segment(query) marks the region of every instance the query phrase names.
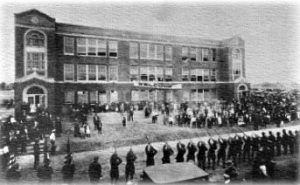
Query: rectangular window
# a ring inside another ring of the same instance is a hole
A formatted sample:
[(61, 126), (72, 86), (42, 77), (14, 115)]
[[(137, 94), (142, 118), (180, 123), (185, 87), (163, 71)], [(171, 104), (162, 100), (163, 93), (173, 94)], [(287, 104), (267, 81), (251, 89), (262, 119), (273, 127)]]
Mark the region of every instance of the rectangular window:
[(182, 98), (184, 102), (187, 101), (189, 101), (191, 99), (189, 98), (190, 94), (188, 90), (183, 90), (183, 93)]
[(148, 81), (148, 67), (140, 67), (140, 80), (143, 81)]
[(139, 97), (140, 101), (148, 101), (149, 99), (149, 91), (147, 90), (141, 90), (139, 94)]
[(209, 69), (204, 69), (204, 81), (209, 81)]
[(234, 80), (240, 77), (241, 75), (241, 69), (242, 67), (241, 62), (237, 61), (235, 62), (233, 62), (233, 76)]
[(138, 59), (138, 43), (130, 43), (130, 58), (133, 59)]
[(198, 97), (199, 101), (204, 101), (204, 90), (202, 89), (198, 89)]
[(148, 67), (149, 81), (155, 81), (156, 79), (155, 71), (155, 67)]
[(89, 92), (90, 94), (90, 98), (89, 103), (92, 104), (96, 104), (98, 101), (98, 97), (97, 96), (98, 92), (96, 91), (91, 91)]
[(102, 105), (108, 102), (107, 100), (107, 96), (106, 91), (98, 91), (98, 97), (101, 105), (102, 103)]
[(78, 103), (81, 104), (87, 104), (88, 102), (88, 91), (77, 91)]
[(159, 60), (163, 60), (163, 52), (164, 54), (163, 50), (163, 46), (161, 45), (156, 45), (156, 59)]
[(167, 91), (166, 96), (167, 103), (168, 102), (172, 102), (173, 100), (173, 91)]
[(202, 61), (209, 61), (209, 49), (205, 48), (203, 48), (202, 51)]
[(173, 69), (171, 68), (165, 68), (165, 81), (172, 81), (173, 71)]
[(216, 69), (211, 69), (210, 72), (210, 77), (211, 81), (216, 81), (216, 76), (217, 72)]
[(118, 66), (109, 66), (109, 80), (112, 81), (117, 81), (118, 79)]
[(82, 81), (88, 80), (87, 79), (86, 65), (77, 65), (77, 80)]
[(95, 39), (87, 39), (88, 45), (87, 44), (88, 50), (88, 55), (91, 56), (96, 56), (97, 42), (97, 40)]
[(197, 89), (192, 89), (191, 92), (191, 101), (198, 101), (198, 94)]
[(188, 47), (182, 47), (182, 60), (183, 62), (187, 62), (189, 57), (188, 54)]
[(118, 92), (115, 90), (111, 90), (110, 93), (110, 103), (117, 102), (118, 102)]
[(138, 66), (131, 66), (130, 69), (130, 80), (133, 81), (138, 81)]
[(97, 40), (97, 55), (100, 56), (105, 57), (107, 52), (107, 42), (104, 40)]
[(74, 55), (74, 38), (70, 37), (64, 37), (64, 54), (67, 55)]
[(64, 102), (67, 103), (75, 103), (75, 95), (74, 91), (67, 91), (65, 92), (64, 93)]
[(204, 89), (204, 99), (205, 101), (210, 99), (209, 89)]
[(198, 81), (202, 82), (203, 80), (203, 69), (197, 69), (197, 81)]
[(74, 65), (72, 64), (64, 64), (64, 80), (67, 81), (73, 81), (74, 79)]
[(109, 41), (109, 57), (113, 57), (114, 58), (118, 57), (118, 42), (116, 41)]
[(147, 58), (151, 59), (155, 59), (156, 57), (156, 50), (155, 45), (151, 44), (149, 46), (149, 57)]
[(148, 57), (148, 44), (140, 44), (140, 58), (143, 59), (147, 59)]
[(131, 100), (134, 101), (140, 101), (139, 98), (139, 91), (135, 90), (132, 90), (131, 95)]
[(172, 59), (172, 47), (170, 46), (165, 46), (165, 60), (167, 61), (171, 61)]
[(157, 81), (163, 81), (163, 67), (156, 67), (156, 73)]
[(88, 39), (84, 38), (77, 38), (77, 55), (87, 55), (86, 40)]
[(191, 69), (191, 81), (196, 81), (197, 79), (197, 69)]
[(183, 67), (185, 68), (182, 68), (182, 81), (189, 81), (189, 77), (188, 79), (189, 75), (189, 69), (187, 67)]
[(44, 53), (40, 52), (28, 52), (27, 55), (27, 64), (26, 71), (31, 71), (35, 70), (40, 71), (44, 71), (45, 69), (45, 57)]
[(98, 80), (101, 81), (106, 81), (107, 77), (107, 66), (103, 65), (98, 65)]
[(212, 49), (212, 61), (216, 61), (216, 49)]
[(190, 48), (190, 60), (193, 61), (197, 61), (197, 48)]
[(88, 80), (93, 81), (97, 80), (96, 79), (96, 65), (88, 65)]

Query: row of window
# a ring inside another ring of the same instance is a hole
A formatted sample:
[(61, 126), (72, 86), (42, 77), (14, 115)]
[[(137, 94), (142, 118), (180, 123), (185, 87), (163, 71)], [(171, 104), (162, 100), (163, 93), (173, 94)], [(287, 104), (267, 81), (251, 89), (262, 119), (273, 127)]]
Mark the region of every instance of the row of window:
[[(76, 38), (76, 40), (77, 48), (76, 46), (77, 55), (86, 56), (95, 56), (106, 57), (108, 56), (113, 58), (117, 58), (118, 56), (118, 42), (116, 41), (108, 41), (99, 39), (87, 38)], [(69, 55), (74, 55), (75, 53), (74, 45), (75, 41), (75, 38), (69, 37), (64, 37), (64, 54)]]
[[(108, 69), (108, 76), (107, 73), (107, 66), (103, 65), (86, 65), (80, 64), (78, 65), (77, 66), (77, 80), (80, 81), (107, 81), (107, 79), (110, 81), (117, 81), (118, 79), (118, 66), (109, 66)], [(73, 64), (64, 64), (64, 80), (67, 81), (74, 81), (75, 77), (74, 76), (75, 72)]]
[(140, 43), (142, 44), (134, 43), (130, 43), (130, 50), (129, 55), (131, 59), (145, 59), (160, 60), (164, 60), (164, 56), (166, 61), (171, 61), (172, 59), (172, 47), (170, 46), (166, 46), (155, 44), (150, 44)]
[(205, 61), (216, 61), (216, 49), (206, 48), (187, 47), (182, 47), (182, 54), (181, 52), (182, 60), (183, 62), (192, 61), (200, 62)]
[[(118, 92), (114, 90), (108, 91), (66, 91), (64, 95), (64, 99), (65, 103), (77, 103), (81, 104), (85, 103), (89, 103), (93, 104), (98, 103), (102, 104), (115, 102), (119, 102), (118, 96)], [(217, 89), (193, 89), (191, 90), (183, 90), (182, 99), (184, 101), (205, 101), (210, 100), (217, 99)], [(164, 93), (165, 91), (161, 90), (131, 90), (131, 101), (164, 101)], [(172, 101), (175, 99), (173, 91), (166, 91), (166, 96), (166, 101)], [(77, 96), (77, 102), (75, 102), (75, 93)]]

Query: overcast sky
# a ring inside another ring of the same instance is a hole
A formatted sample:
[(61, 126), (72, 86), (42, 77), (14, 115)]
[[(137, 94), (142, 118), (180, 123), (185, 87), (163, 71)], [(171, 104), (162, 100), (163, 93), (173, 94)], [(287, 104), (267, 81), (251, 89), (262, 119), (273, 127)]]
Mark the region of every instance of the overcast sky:
[(299, 23), (296, 21), (300, 20), (299, 11), (299, 6), (291, 2), (283, 3), (284, 2), (267, 4), (257, 3), (216, 3), (206, 4), (198, 2), (186, 3), (171, 2), (151, 4), (131, 3), (114, 2), (113, 4), (106, 3), (84, 4), (65, 4), (51, 3), (49, 0), (47, 4), (29, 3), (23, 4), (1, 3), (1, 10), (0, 38), (1, 44), (0, 52), (1, 66), (0, 81), (14, 82), (14, 13), (18, 13), (24, 11), (35, 8), (56, 19), (57, 22), (117, 29), (135, 31), (156, 34), (164, 34), (216, 39), (225, 39), (237, 35), (241, 36), (245, 41), (246, 55), (246, 77), (251, 83), (270, 82), (300, 82), (299, 75), (300, 68), (299, 59)]

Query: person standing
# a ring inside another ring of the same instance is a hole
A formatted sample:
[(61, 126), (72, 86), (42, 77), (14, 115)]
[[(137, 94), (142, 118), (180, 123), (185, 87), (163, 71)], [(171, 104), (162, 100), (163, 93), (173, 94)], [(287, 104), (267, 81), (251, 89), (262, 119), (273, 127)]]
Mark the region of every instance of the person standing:
[(65, 163), (62, 169), (63, 179), (64, 182), (68, 183), (72, 183), (74, 174), (75, 172), (75, 164), (72, 163), (72, 157), (67, 157), (64, 163)]
[(247, 161), (246, 160), (247, 158), (247, 160), (250, 164), (250, 159), (251, 143), (251, 137), (250, 137), (246, 135), (244, 135), (243, 138), (244, 145), (243, 148), (243, 162)]
[(98, 130), (98, 134), (99, 133), (99, 129), (100, 119), (96, 112), (95, 113), (93, 117), (94, 129), (94, 130)]
[(275, 155), (275, 147), (276, 139), (272, 132), (273, 131), (269, 131), (268, 142), (269, 140), (269, 146), (270, 152), (272, 159)]
[(188, 163), (191, 159), (194, 163), (195, 161), (195, 154), (197, 150), (195, 144), (191, 141), (190, 141), (187, 146), (188, 153), (187, 156), (187, 161)]
[(177, 151), (176, 162), (184, 162), (184, 154), (186, 153), (186, 149), (184, 144), (179, 141), (177, 144), (176, 149), (177, 147)]
[(225, 168), (226, 153), (227, 145), (227, 141), (224, 139), (220, 137), (218, 140), (219, 145), (219, 149), (217, 155), (217, 164), (219, 165), (220, 160), (222, 160), (222, 167)]
[(210, 168), (210, 165), (212, 161), (212, 169), (215, 170), (215, 161), (216, 157), (215, 152), (217, 148), (217, 142), (211, 138), (208, 141), (209, 146), (208, 153), (208, 168)]
[(40, 153), (39, 140), (37, 139), (35, 140), (34, 149), (34, 169), (38, 169), (37, 168), (39, 165), (40, 157)]
[(167, 142), (166, 142), (164, 146), (163, 147), (163, 153), (162, 164), (170, 163), (170, 156), (174, 154), (174, 151), (173, 150)]
[(100, 164), (98, 163), (98, 159), (100, 159), (96, 156), (93, 161), (89, 166), (89, 170), (88, 170), (90, 181), (91, 183), (95, 183), (99, 182), (99, 181), (102, 176), (102, 168)]
[(281, 142), (283, 147), (283, 151), (284, 155), (287, 155), (288, 151), (289, 136), (287, 134), (285, 129), (283, 129), (282, 134), (283, 132), (282, 137), (282, 142)]
[(44, 183), (48, 183), (52, 181), (52, 177), (53, 171), (52, 167), (50, 165), (50, 161), (47, 157), (44, 162), (44, 166), (39, 167), (37, 171), (37, 175), (39, 179), (40, 182)]
[(135, 162), (137, 158), (135, 154), (133, 152), (131, 147), (128, 153), (127, 152), (126, 161), (127, 161), (125, 169), (126, 182), (134, 180), (133, 179), (133, 177), (135, 173), (135, 167), (134, 162)]
[(110, 160), (111, 168), (110, 175), (111, 179), (111, 183), (114, 185), (116, 184), (119, 178), (119, 170), (118, 166), (122, 163), (122, 159), (118, 156), (117, 152), (115, 151), (111, 157)]
[(204, 142), (203, 141), (199, 141), (197, 145), (198, 147), (197, 159), (198, 161), (198, 167), (203, 169), (204, 171), (206, 167), (206, 151), (208, 150)]
[(150, 142), (148, 142), (147, 146), (145, 148), (145, 152), (147, 156), (146, 161), (146, 166), (153, 166), (155, 163), (154, 158), (157, 153), (157, 150), (152, 146)]
[(275, 140), (276, 146), (277, 156), (281, 156), (281, 152), (282, 138), (280, 132), (277, 132), (276, 135), (276, 142)]

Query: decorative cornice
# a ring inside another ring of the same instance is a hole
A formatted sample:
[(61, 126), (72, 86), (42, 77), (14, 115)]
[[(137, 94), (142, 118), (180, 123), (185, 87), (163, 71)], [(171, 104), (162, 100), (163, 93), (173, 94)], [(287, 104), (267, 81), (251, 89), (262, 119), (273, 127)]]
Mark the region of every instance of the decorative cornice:
[(15, 80), (15, 83), (21, 83), (34, 79), (40, 80), (48, 83), (55, 83), (55, 82), (54, 78), (47, 78), (46, 76), (38, 75), (36, 71), (35, 71), (29, 75), (25, 76), (22, 77)]

